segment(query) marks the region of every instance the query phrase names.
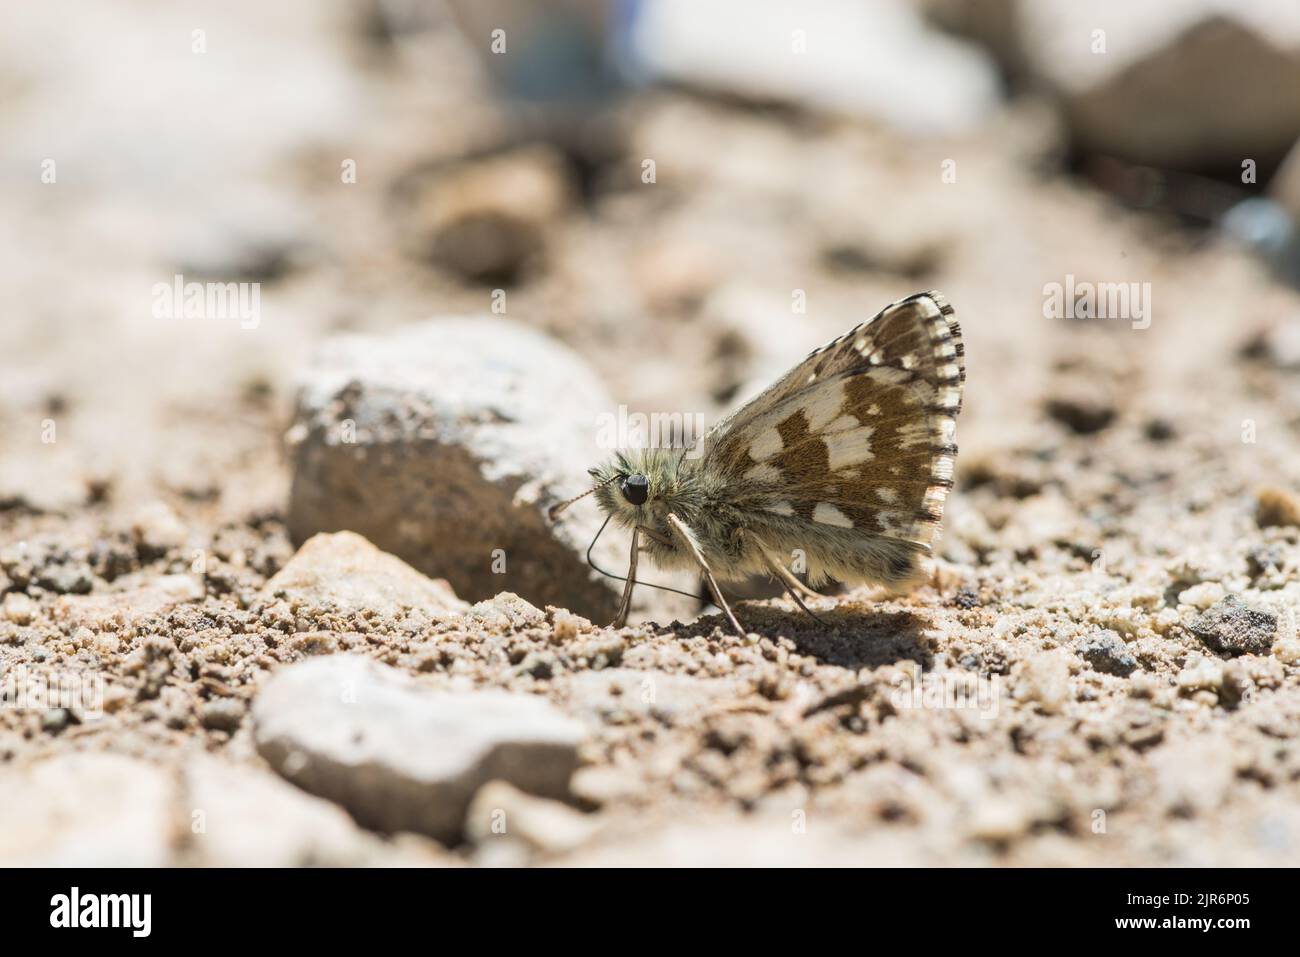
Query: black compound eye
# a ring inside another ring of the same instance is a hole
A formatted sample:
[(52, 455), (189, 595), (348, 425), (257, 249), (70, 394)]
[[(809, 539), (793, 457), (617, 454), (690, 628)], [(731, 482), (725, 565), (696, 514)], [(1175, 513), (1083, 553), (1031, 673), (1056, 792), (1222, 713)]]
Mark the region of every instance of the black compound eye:
[(647, 477), (637, 472), (624, 478), (620, 485), (620, 490), (625, 499), (633, 505), (640, 505), (645, 503), (648, 497), (649, 485)]

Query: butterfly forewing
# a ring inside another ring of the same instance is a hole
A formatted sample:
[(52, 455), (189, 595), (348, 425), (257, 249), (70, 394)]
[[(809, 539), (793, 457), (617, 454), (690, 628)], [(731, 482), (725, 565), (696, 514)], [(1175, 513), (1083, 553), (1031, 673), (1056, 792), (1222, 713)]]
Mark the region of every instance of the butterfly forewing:
[[(938, 292), (905, 299), (818, 349), (758, 397), (718, 425), (705, 438), (703, 465), (725, 476), (739, 507), (752, 517), (751, 530), (776, 549), (798, 542), (835, 551), (835, 560), (824, 563), (832, 574), (902, 580), (913, 570), (911, 556), (932, 543), (953, 476), (955, 418), (960, 409), (965, 355), (953, 311)], [(861, 568), (855, 568), (854, 552), (862, 554)]]

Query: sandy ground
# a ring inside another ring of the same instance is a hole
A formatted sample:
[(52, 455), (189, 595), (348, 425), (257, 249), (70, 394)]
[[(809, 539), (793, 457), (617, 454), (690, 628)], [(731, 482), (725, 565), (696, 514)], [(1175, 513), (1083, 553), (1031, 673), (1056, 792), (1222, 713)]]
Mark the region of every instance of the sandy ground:
[[(624, 158), (602, 169), (586, 195), (574, 179), (542, 219), (509, 289), (508, 316), (553, 333), (592, 363), (615, 398), (635, 409), (724, 411), (739, 393), (896, 298), (941, 288), (961, 318), (969, 358), (957, 477), (931, 584), (902, 599), (856, 590), (818, 605), (825, 628), (781, 600), (740, 605), (752, 639), (731, 637), (716, 616), (606, 630), (557, 610), (523, 626), (450, 616), (312, 613), (261, 591), (296, 550), (284, 531), (291, 382), (313, 345), (336, 330), (384, 331), (427, 316), (486, 313), (492, 288), (430, 259), (416, 239), (433, 228), (407, 193), (423, 172), (470, 148), (497, 155), (512, 148), (490, 106), (464, 111), (473, 84), (432, 86), (344, 20), (301, 40), (302, 68), (339, 99), (295, 116), (307, 131), (185, 168), (186, 130), (204, 128), (182, 110), (148, 149), (129, 137), (149, 111), (127, 105), (99, 133), (61, 139), (59, 186), (6, 180), (0, 238), (6, 269), (0, 393), (0, 660), (4, 667), (102, 675), (106, 715), (93, 721), (55, 710), (0, 708), (0, 759), (11, 775), (74, 752), (115, 752), (170, 770), (205, 752), (267, 774), (244, 715), (261, 682), (287, 663), (344, 648), (370, 655), (439, 688), (456, 682), (541, 695), (591, 722), (570, 801), (593, 827), (579, 841), (512, 851), (508, 862), (636, 863), (1285, 864), (1300, 858), (1300, 654), (1292, 612), (1300, 595), (1297, 298), (1246, 257), (1169, 222), (1130, 213), (1050, 169), (1059, 135), (1040, 103), (1013, 103), (993, 127), (959, 139), (914, 141), (869, 126), (670, 93), (649, 94), (627, 106)], [(265, 250), (241, 268), (265, 274), (260, 328), (161, 322), (148, 314), (149, 287), (208, 255), (227, 268), (252, 245)], [(1067, 277), (1150, 283), (1151, 321), (1044, 318), (1044, 287)], [(1230, 594), (1264, 614), (1266, 636), (1248, 648), (1219, 646), (1199, 616)], [(52, 93), (23, 82), (10, 66), (17, 169)], [(641, 672), (655, 675), (672, 706), (639, 707)], [(451, 854), (489, 864), (496, 853), (470, 835)], [(358, 183), (339, 184), (339, 157), (360, 157)], [(251, 90), (274, 74), (261, 74), (231, 67)], [(641, 157), (656, 159), (656, 183), (640, 181)], [(278, 116), (273, 96), (247, 123)], [(792, 290), (806, 292), (807, 313), (791, 312)], [(957, 182), (941, 180), (943, 160), (956, 159)], [(240, 240), (212, 238), (216, 217)]]

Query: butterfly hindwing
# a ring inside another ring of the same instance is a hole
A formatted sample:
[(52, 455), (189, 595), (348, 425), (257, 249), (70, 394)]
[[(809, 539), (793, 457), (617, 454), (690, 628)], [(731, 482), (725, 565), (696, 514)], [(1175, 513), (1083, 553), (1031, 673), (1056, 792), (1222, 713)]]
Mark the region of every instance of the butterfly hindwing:
[(777, 552), (803, 548), (815, 577), (901, 581), (915, 573), (915, 557), (933, 542), (953, 475), (955, 418), (960, 410), (965, 356), (953, 310), (937, 292), (905, 298), (817, 350), (758, 397), (718, 425), (705, 438), (703, 466), (724, 477), (740, 509), (752, 517), (750, 530)]

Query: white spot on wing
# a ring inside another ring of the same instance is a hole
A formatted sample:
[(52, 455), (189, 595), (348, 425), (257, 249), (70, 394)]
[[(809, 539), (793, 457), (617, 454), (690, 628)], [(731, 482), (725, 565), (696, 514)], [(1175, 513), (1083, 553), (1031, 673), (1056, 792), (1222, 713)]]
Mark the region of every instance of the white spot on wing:
[(835, 418), (844, 403), (844, 383), (842, 379), (829, 381), (814, 391), (799, 408), (804, 414), (810, 432), (817, 433)]
[(839, 508), (832, 504), (823, 502), (816, 505), (813, 512), (813, 519), (815, 523), (847, 528), (853, 528), (853, 522)]
[(874, 431), (874, 427), (862, 426), (854, 429), (826, 434), (822, 439), (827, 449), (829, 467), (833, 472), (871, 460), (874, 456), (871, 446), (870, 439)]
[(761, 463), (753, 466), (744, 473), (744, 479), (765, 484), (779, 484), (782, 480), (782, 475), (779, 469), (768, 463)]
[(757, 436), (750, 445), (749, 452), (750, 457), (757, 462), (761, 462), (781, 452), (785, 446), (775, 427), (767, 429)]
[(794, 509), (790, 502), (786, 501), (780, 501), (767, 506), (765, 510), (772, 513), (785, 516), (789, 516), (794, 514)]

